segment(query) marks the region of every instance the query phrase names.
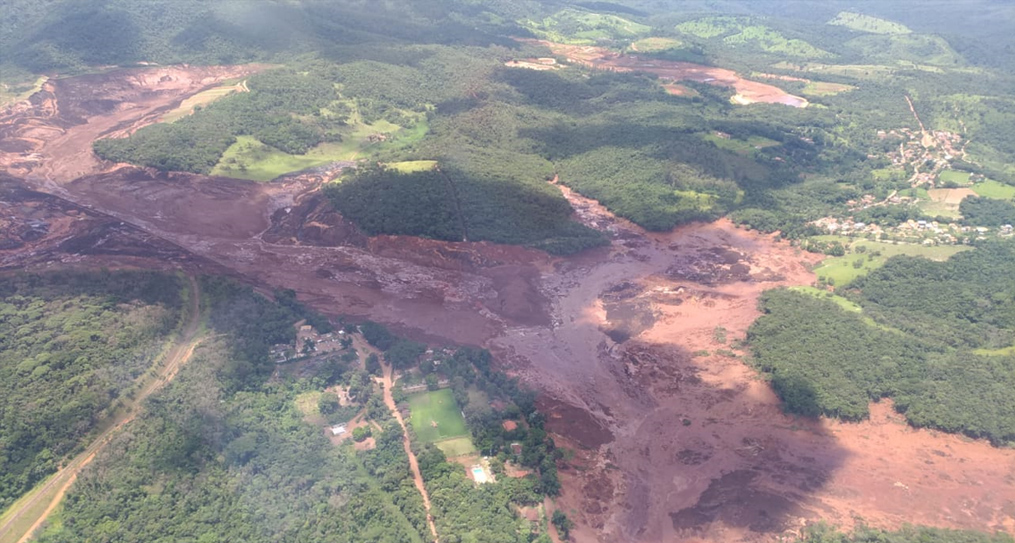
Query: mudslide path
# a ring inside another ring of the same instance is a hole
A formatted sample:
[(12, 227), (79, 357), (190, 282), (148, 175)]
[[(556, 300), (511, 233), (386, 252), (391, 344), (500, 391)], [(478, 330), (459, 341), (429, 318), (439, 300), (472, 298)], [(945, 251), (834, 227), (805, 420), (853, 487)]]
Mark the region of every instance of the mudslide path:
[(191, 294), (188, 320), (174, 344), (166, 354), (165, 363), (159, 367), (157, 373), (138, 393), (133, 401), (128, 404), (129, 409), (118, 411), (105, 430), (81, 453), (46, 481), (12, 506), (0, 527), (0, 543), (25, 543), (31, 540), (34, 533), (58, 506), (78, 475), (114, 437), (117, 431), (133, 420), (145, 399), (173, 379), (181, 368), (191, 357), (201, 338), (199, 334), (201, 321), (200, 288), (195, 276), (188, 276)]

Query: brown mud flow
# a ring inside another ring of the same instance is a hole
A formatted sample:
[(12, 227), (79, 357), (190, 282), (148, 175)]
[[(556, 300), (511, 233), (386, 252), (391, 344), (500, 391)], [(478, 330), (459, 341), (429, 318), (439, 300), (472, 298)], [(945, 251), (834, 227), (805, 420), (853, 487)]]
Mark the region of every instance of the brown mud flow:
[[(70, 225), (92, 222), (173, 251), (176, 257), (116, 255), (124, 265), (198, 267), (223, 271), (263, 288), (292, 288), (307, 303), (327, 314), (372, 318), (417, 338), (488, 346), (503, 366), (540, 390), (550, 429), (576, 454), (561, 470), (564, 491), (559, 505), (575, 519), (577, 541), (774, 541), (816, 518), (850, 526), (858, 516), (875, 526), (896, 527), (904, 522), (1015, 532), (1015, 451), (992, 448), (985, 443), (909, 428), (886, 402), (873, 407), (871, 421), (855, 424), (785, 417), (769, 386), (738, 357), (737, 343), (758, 314), (757, 297), (767, 288), (812, 283), (815, 258), (769, 236), (739, 230), (727, 221), (686, 226), (669, 233), (647, 233), (562, 187), (581, 221), (610, 233), (613, 245), (568, 258), (553, 258), (533, 250), (484, 243), (449, 243), (395, 236), (367, 238), (334, 211), (319, 192), (320, 176), (296, 175), (270, 185), (188, 174), (167, 174), (95, 162), (86, 176), (70, 179), (50, 174), (76, 171), (78, 153), (56, 154), (42, 138), (28, 151), (0, 139), (0, 162), (28, 182), (10, 181), (29, 204), (7, 206), (22, 224), (8, 229), (17, 235), (39, 216), (54, 217), (46, 236), (0, 252), (6, 267), (43, 266), (70, 258), (82, 266), (103, 266), (112, 256), (91, 251), (61, 252), (60, 245), (88, 239), (89, 228)], [(78, 96), (103, 100), (101, 91), (61, 94), (61, 89), (3, 118), (0, 135), (56, 110), (46, 122), (63, 128), (60, 136), (72, 151), (88, 152), (93, 126), (63, 120), (61, 111), (75, 111)], [(171, 94), (117, 120), (123, 131), (151, 121), (150, 112), (178, 103), (184, 94)], [(104, 75), (139, 80), (138, 72)], [(113, 80), (99, 88), (121, 89)]]

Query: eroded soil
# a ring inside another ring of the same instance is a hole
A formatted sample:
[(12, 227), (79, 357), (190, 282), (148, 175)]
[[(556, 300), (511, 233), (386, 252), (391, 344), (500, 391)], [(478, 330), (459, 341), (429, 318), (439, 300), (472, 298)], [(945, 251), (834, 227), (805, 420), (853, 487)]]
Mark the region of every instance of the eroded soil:
[[(665, 82), (689, 81), (733, 88), (737, 92), (733, 99), (737, 103), (743, 105), (758, 103), (780, 104), (800, 108), (806, 107), (809, 103), (805, 98), (791, 94), (775, 86), (742, 77), (733, 70), (687, 62), (662, 60), (618, 53), (601, 47), (569, 45), (540, 40), (522, 40), (540, 44), (547, 47), (556, 54), (566, 57), (569, 61), (594, 68), (622, 72), (642, 72), (654, 74)], [(680, 86), (667, 86), (668, 93), (680, 95), (685, 93)]]
[[(560, 443), (576, 452), (561, 470), (564, 492), (559, 504), (577, 521), (576, 541), (773, 541), (815, 518), (850, 526), (857, 516), (876, 526), (895, 527), (905, 522), (1015, 532), (1015, 451), (992, 448), (986, 443), (909, 428), (886, 402), (873, 407), (871, 420), (857, 425), (784, 416), (770, 388), (741, 360), (737, 342), (757, 315), (757, 298), (766, 288), (812, 283), (815, 258), (769, 236), (739, 230), (727, 221), (686, 226), (665, 234), (649, 234), (562, 187), (581, 221), (611, 234), (613, 245), (568, 258), (553, 258), (535, 251), (486, 243), (449, 243), (394, 236), (368, 238), (333, 211), (318, 189), (329, 171), (296, 175), (268, 184), (101, 164), (89, 157), (91, 139), (113, 128), (126, 133), (152, 120), (154, 112), (174, 105), (190, 90), (147, 96), (162, 83), (164, 69), (198, 82), (204, 69), (162, 68), (63, 80), (0, 119), (0, 162), (12, 176), (3, 181), (1, 240), (11, 240), (0, 252), (0, 267), (97, 266), (178, 267), (228, 273), (263, 289), (293, 288), (303, 300), (325, 313), (376, 319), (416, 338), (486, 345), (503, 366), (543, 392), (540, 402)], [(19, 127), (44, 125), (56, 137), (29, 139)], [(85, 102), (97, 100), (105, 105), (88, 115)]]

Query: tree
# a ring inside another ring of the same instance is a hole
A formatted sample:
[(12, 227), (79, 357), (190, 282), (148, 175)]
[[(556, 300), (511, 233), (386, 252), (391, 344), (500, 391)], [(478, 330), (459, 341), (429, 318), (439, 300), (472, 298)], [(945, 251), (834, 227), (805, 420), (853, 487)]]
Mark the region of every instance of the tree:
[(562, 510), (556, 509), (552, 516), (552, 522), (556, 528), (561, 538), (565, 540), (570, 540), (570, 529), (573, 527), (573, 523)]
[(340, 402), (338, 396), (331, 392), (325, 392), (320, 396), (318, 403), (318, 409), (322, 414), (327, 415), (337, 412), (340, 407)]

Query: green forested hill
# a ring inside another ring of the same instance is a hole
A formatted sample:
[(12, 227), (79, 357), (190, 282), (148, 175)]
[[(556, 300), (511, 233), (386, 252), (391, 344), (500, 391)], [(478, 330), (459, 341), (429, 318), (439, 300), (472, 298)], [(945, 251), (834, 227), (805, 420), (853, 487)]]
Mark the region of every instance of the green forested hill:
[(0, 279), (0, 510), (7, 508), (17, 497), (57, 469), (65, 456), (79, 451), (86, 443), (87, 436), (124, 395), (130, 395), (135, 380), (148, 369), (181, 319), (182, 286), (177, 277), (153, 273), (55, 273), (43, 275), (6, 276)]
[(988, 438), (998, 444), (1015, 441), (1015, 352), (1011, 349), (1015, 331), (1015, 277), (1010, 270), (1015, 258), (1015, 243), (991, 244), (938, 263), (914, 257), (894, 257), (883, 267), (847, 286), (846, 295), (863, 309), (861, 313), (852, 312), (822, 295), (782, 290), (766, 292), (761, 303), (765, 314), (751, 326), (748, 336), (757, 366), (769, 376), (789, 411), (811, 416), (823, 414), (854, 421), (866, 417), (869, 402), (889, 397), (912, 424)]

